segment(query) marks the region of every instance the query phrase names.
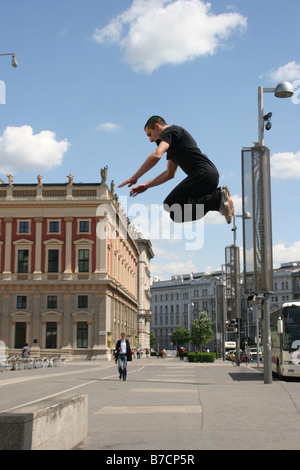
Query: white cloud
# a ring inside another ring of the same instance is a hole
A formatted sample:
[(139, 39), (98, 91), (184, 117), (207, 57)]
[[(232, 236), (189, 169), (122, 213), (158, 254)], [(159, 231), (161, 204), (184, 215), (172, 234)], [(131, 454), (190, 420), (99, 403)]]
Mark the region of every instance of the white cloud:
[(278, 83), (282, 81), (293, 81), (299, 79), (300, 79), (300, 64), (299, 64), (294, 61), (292, 61), (280, 67), (277, 69), (273, 69), (268, 72), (267, 72), (266, 76), (269, 81)]
[(200, 0), (134, 0), (130, 8), (116, 17), (102, 29), (95, 29), (93, 36), (94, 40), (100, 43), (117, 43), (123, 51), (126, 62), (136, 71), (152, 72), (161, 66), (167, 64), (177, 65), (207, 55), (213, 55), (226, 39), (238, 29), (245, 30), (247, 23), (247, 19), (238, 13), (234, 12), (216, 15), (211, 12), (211, 4)]
[(300, 151), (297, 153), (288, 152), (280, 153), (276, 153), (272, 155), (271, 160), (271, 173), (273, 178), (278, 179), (300, 179)]
[(120, 126), (116, 124), (111, 122), (106, 122), (108, 123), (103, 123), (99, 124), (98, 129), (99, 130), (107, 132), (115, 131), (121, 129), (121, 127)]
[(56, 139), (56, 135), (53, 131), (46, 130), (34, 135), (33, 130), (30, 126), (25, 125), (20, 127), (7, 127), (0, 139), (0, 173), (6, 174), (10, 172), (15, 174), (20, 171), (27, 170), (31, 170), (35, 169), (40, 171), (45, 170), (49, 170), (57, 166), (61, 165), (64, 155), (71, 144), (66, 139), (59, 142)]
[(196, 266), (192, 260), (188, 260), (184, 262), (157, 263), (151, 261), (151, 275), (156, 276), (160, 279), (170, 279), (174, 275), (184, 274), (188, 273), (197, 272)]
[(284, 263), (292, 261), (299, 261), (300, 259), (300, 241), (297, 241), (292, 244), (288, 245), (288, 243), (283, 242), (275, 244), (273, 247), (273, 264), (274, 268), (276, 268), (280, 267), (281, 263)]

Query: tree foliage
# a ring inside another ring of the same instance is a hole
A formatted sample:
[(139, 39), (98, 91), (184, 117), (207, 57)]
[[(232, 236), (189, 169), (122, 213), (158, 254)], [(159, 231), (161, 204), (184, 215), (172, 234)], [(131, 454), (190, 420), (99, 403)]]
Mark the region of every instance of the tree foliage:
[(153, 332), (150, 332), (150, 345), (151, 347), (155, 347), (157, 343), (157, 339), (155, 335), (154, 336)]
[(177, 328), (173, 331), (171, 336), (171, 340), (173, 344), (176, 344), (176, 346), (181, 346), (186, 345), (190, 342), (191, 338), (190, 331), (183, 326), (177, 326)]
[(203, 311), (200, 315), (200, 319), (194, 320), (191, 330), (191, 340), (194, 345), (201, 350), (203, 346), (210, 342), (213, 338), (213, 334), (212, 323), (208, 316), (207, 312)]

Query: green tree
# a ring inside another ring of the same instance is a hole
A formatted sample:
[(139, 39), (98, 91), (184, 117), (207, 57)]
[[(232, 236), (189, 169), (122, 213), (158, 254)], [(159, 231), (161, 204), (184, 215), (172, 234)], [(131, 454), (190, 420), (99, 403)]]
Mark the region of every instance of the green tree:
[(187, 345), (190, 341), (191, 340), (190, 331), (183, 326), (177, 326), (177, 328), (173, 331), (171, 336), (171, 340), (174, 345), (175, 343), (177, 347), (180, 346)]
[(155, 335), (151, 332), (150, 333), (150, 345), (151, 347), (155, 347), (157, 343), (157, 339)]
[(203, 346), (210, 342), (213, 338), (213, 334), (212, 323), (208, 316), (207, 312), (203, 311), (200, 315), (200, 319), (194, 320), (191, 330), (191, 340), (194, 345), (201, 351)]

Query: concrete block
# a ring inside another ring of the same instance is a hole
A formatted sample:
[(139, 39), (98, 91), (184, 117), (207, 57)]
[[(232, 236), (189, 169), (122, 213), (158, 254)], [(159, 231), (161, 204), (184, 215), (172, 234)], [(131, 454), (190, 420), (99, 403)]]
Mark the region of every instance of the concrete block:
[(82, 395), (73, 397), (62, 395), (48, 399), (42, 400), (6, 413), (0, 413), (0, 450), (71, 450), (83, 440), (87, 437), (88, 425), (88, 395)]

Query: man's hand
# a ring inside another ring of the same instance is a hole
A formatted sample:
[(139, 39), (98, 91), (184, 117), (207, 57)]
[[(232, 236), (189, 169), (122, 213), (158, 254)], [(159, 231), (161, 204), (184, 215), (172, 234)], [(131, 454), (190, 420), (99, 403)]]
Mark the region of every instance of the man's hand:
[(128, 179), (117, 187), (120, 188), (121, 188), (127, 185), (129, 186), (127, 187), (130, 187), (135, 184), (136, 184), (136, 183), (138, 179), (134, 176)]
[(145, 192), (148, 188), (147, 184), (140, 184), (140, 185), (133, 187), (130, 192), (130, 196), (132, 196), (134, 197), (139, 194)]

